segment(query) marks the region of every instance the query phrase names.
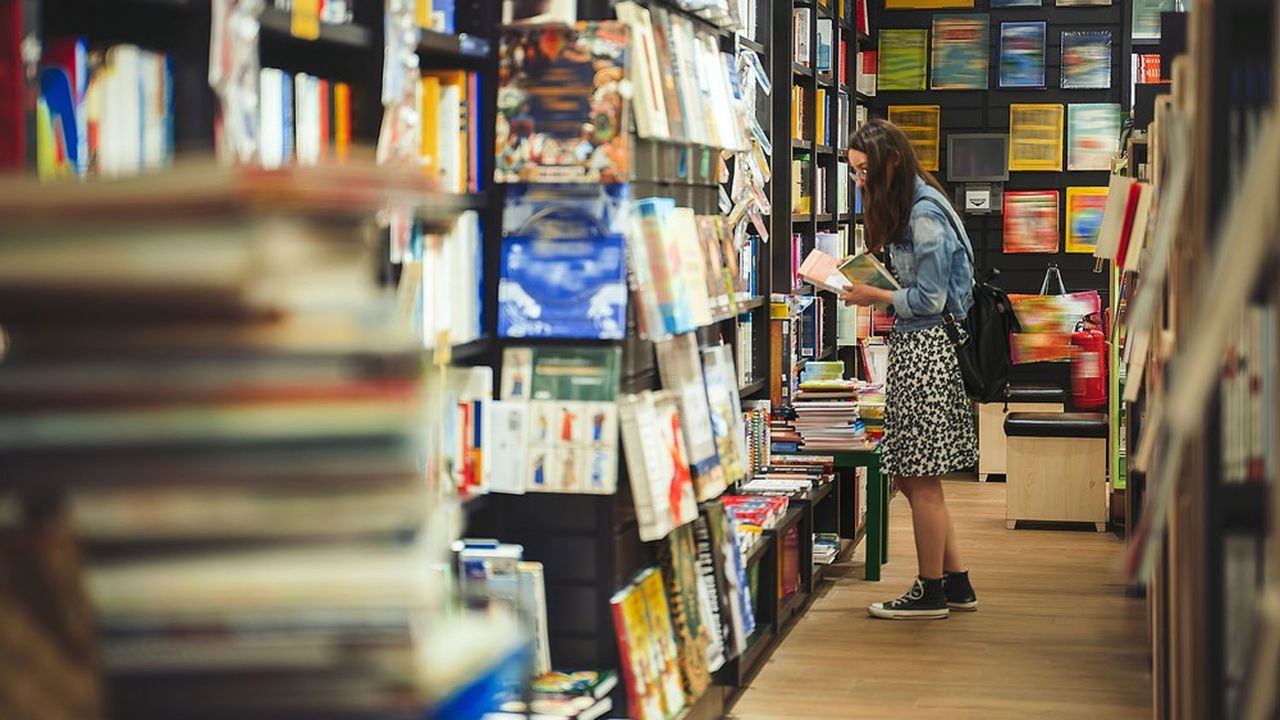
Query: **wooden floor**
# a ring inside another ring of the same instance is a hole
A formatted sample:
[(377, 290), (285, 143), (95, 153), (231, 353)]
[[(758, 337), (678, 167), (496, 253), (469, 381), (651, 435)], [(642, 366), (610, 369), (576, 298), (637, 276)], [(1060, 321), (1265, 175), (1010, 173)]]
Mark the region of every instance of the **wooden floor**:
[(879, 584), (864, 581), (852, 565), (836, 573), (838, 579), (819, 590), (820, 594), (735, 706), (731, 716), (739, 720), (849, 718), (857, 719), (935, 717), (947, 720), (1037, 718), (1108, 720), (1150, 717), (1150, 679), (1142, 600), (1127, 598), (1115, 571), (1122, 544), (1114, 535), (1089, 531), (1005, 530), (1004, 484), (969, 481), (948, 481), (947, 499), (982, 608), (975, 613), (956, 613), (941, 621), (887, 621), (868, 618), (866, 604), (899, 596), (916, 572), (908, 505), (904, 497), (895, 497), (891, 510), (890, 561)]

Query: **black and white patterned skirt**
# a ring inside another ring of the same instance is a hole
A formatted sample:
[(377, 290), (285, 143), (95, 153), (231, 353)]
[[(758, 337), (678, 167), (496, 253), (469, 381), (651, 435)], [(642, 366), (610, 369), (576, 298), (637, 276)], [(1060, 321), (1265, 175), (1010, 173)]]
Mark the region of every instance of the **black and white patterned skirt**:
[(974, 466), (979, 458), (972, 406), (965, 393), (961, 374), (955, 352), (943, 326), (936, 326), (922, 330), (892, 333), (889, 338), (889, 358), (886, 388), (885, 435), (882, 451), (882, 470), (895, 477), (939, 476)]

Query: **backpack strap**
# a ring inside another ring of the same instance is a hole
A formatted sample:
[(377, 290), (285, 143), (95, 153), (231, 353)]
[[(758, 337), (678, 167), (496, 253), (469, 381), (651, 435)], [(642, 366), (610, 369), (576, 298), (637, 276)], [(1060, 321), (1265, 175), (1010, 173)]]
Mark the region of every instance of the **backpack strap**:
[[(929, 202), (936, 206), (947, 220), (957, 240), (961, 244), (970, 260), (971, 268), (976, 265), (974, 254), (966, 234), (958, 226), (951, 212), (936, 198), (930, 195), (926, 195), (915, 202), (918, 204), (923, 201)], [(959, 348), (965, 343), (965, 339), (961, 335), (955, 317), (949, 312), (943, 313), (944, 328), (952, 345)], [(975, 287), (977, 283), (975, 273), (974, 278)]]

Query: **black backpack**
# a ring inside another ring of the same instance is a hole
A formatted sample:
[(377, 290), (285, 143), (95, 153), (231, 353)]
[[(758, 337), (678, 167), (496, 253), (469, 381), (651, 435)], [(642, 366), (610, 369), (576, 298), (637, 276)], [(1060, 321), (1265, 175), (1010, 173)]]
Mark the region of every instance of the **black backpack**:
[[(944, 315), (945, 330), (955, 348), (967, 395), (979, 402), (996, 402), (1004, 399), (1012, 364), (1011, 359), (1010, 334), (1019, 331), (1020, 327), (1006, 292), (990, 283), (1000, 272), (994, 268), (986, 272), (982, 280), (978, 279), (974, 254), (965, 234), (956, 224), (952, 214), (935, 198), (927, 196), (923, 198), (937, 206), (948, 220), (958, 240), (964, 246), (974, 270), (973, 304), (964, 320), (958, 323), (949, 312)], [(968, 336), (963, 338), (959, 331), (961, 326)]]

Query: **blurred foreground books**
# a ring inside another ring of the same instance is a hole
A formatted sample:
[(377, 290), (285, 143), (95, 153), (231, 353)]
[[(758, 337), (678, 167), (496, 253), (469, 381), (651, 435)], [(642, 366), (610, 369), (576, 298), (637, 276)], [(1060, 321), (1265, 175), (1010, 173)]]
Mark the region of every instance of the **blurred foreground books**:
[[(392, 201), (424, 208), (417, 216), (424, 226), (445, 227), (455, 210), (439, 204), (420, 176), (355, 166), (279, 172), (198, 168), (135, 180), (52, 186), (15, 181), (0, 188), (0, 320), (8, 339), (0, 374), (0, 446), (6, 491), (23, 498), (58, 489), (88, 562), (83, 577), (112, 715), (123, 718), (466, 717), (511, 673), (522, 676), (525, 650), (516, 621), (508, 615), (473, 616), (453, 609), (450, 600), (451, 485), (431, 389), (424, 376), (423, 341), (379, 279), (377, 212)], [(20, 659), (34, 644), (0, 637), (0, 652)], [(67, 582), (58, 603), (85, 602)], [(47, 598), (22, 598), (32, 614)]]

